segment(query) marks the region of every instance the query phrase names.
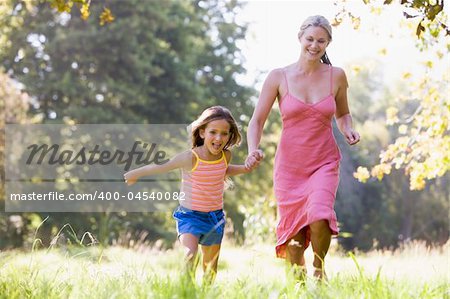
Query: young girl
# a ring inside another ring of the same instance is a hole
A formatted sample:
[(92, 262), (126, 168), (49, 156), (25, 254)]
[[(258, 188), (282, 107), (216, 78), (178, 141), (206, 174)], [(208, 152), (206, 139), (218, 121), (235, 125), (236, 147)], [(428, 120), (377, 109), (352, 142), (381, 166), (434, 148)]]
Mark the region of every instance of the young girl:
[(176, 220), (178, 237), (186, 252), (187, 271), (195, 272), (195, 261), (198, 249), (198, 244), (201, 244), (203, 259), (204, 280), (211, 283), (216, 276), (219, 253), (224, 231), (225, 219), (223, 211), (223, 197), (225, 177), (249, 172), (259, 164), (257, 163), (248, 168), (243, 165), (230, 165), (231, 155), (230, 148), (240, 143), (241, 136), (235, 120), (228, 109), (220, 106), (215, 106), (205, 110), (197, 120), (192, 123), (192, 149), (181, 153), (162, 165), (149, 165), (125, 173), (124, 178), (128, 185), (134, 184), (140, 177), (162, 173), (179, 168), (182, 172), (182, 183), (181, 190), (185, 195), (185, 200), (181, 201), (173, 216)]

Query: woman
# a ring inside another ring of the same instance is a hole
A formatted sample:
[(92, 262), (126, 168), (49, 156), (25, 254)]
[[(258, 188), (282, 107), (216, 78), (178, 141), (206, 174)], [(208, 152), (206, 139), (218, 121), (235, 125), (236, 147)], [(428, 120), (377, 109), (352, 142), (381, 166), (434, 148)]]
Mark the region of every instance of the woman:
[(359, 135), (353, 128), (347, 100), (347, 79), (343, 70), (332, 66), (326, 54), (326, 49), (332, 39), (332, 29), (327, 19), (322, 16), (310, 16), (303, 23), (298, 34), (301, 47), (300, 57), (297, 62), (271, 71), (265, 81), (247, 132), (249, 155), (246, 160), (246, 165), (250, 167), (262, 158), (262, 152), (258, 149), (264, 124), (277, 97), (281, 113), (283, 126), (281, 138), (276, 152), (274, 170), (274, 188), (278, 206), (279, 218), (276, 249), (277, 256), (286, 259), (301, 270), (299, 274), (303, 276), (305, 272), (304, 252), (310, 241), (314, 252), (314, 277), (325, 278), (324, 260), (329, 247), (332, 235), (338, 235), (337, 219), (334, 210), (334, 202), (339, 180), (339, 164), (341, 157), (332, 130), (331, 122), (334, 115), (339, 129), (350, 145), (356, 144), (360, 139)]

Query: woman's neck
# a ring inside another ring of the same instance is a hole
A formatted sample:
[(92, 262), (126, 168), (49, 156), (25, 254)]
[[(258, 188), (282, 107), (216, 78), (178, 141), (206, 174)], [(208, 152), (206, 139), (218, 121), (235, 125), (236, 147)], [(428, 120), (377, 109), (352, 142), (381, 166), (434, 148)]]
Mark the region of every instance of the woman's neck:
[(295, 68), (301, 73), (307, 75), (313, 74), (314, 73), (320, 68), (322, 63), (318, 60), (310, 60), (303, 58), (305, 57), (300, 56), (300, 57), (295, 65)]

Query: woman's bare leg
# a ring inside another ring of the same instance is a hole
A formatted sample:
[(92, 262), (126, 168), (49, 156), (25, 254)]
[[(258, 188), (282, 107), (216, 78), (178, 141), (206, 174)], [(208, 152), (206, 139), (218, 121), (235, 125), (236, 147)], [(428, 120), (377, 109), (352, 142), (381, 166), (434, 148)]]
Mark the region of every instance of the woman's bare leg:
[(314, 258), (313, 265), (315, 269), (314, 276), (321, 279), (326, 277), (325, 272), (325, 257), (328, 251), (331, 241), (331, 231), (328, 224), (328, 220), (320, 220), (311, 224), (310, 223), (311, 235), (311, 242), (314, 253)]
[(294, 274), (295, 279), (303, 280), (306, 275), (306, 270), (305, 265), (304, 252), (306, 248), (306, 228), (304, 228), (292, 238), (287, 242), (286, 251), (286, 259), (288, 263), (288, 270)]

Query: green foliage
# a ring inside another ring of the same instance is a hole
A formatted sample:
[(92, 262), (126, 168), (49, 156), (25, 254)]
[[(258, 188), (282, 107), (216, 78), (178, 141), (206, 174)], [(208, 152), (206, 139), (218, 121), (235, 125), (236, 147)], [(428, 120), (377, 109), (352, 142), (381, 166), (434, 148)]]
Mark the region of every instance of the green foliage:
[(15, 82), (6, 75), (0, 72), (0, 237), (0, 248), (11, 247), (18, 247), (22, 246), (24, 242), (23, 237), (26, 233), (27, 228), (26, 224), (27, 220), (23, 219), (20, 215), (7, 215), (3, 213), (5, 204), (4, 198), (5, 192), (5, 159), (4, 155), (5, 147), (5, 123), (19, 123), (23, 124), (32, 122), (27, 117), (27, 113), (29, 106), (30, 99), (28, 95), (20, 91), (17, 87)]
[[(189, 123), (206, 107), (219, 104), (229, 107), (242, 126), (243, 134), (253, 109), (254, 89), (237, 85), (235, 76), (245, 72), (242, 66), (243, 58), (235, 44), (245, 37), (246, 25), (234, 22), (240, 6), (234, 1), (115, 1), (107, 1), (116, 19), (107, 26), (101, 26), (95, 18), (82, 19), (80, 11), (72, 9), (70, 14), (51, 9), (48, 2), (6, 1), (0, 8), (0, 66), (14, 81), (3, 75), (0, 79), (1, 116), (8, 122), (19, 123), (29, 122), (60, 123)], [(433, 243), (448, 240), (448, 177), (433, 179), (422, 194), (408, 191), (408, 183), (400, 172), (394, 169), (389, 180), (371, 181), (365, 185), (357, 183), (351, 176), (358, 165), (375, 165), (378, 161), (378, 152), (395, 142), (399, 126), (385, 127), (385, 111), (400, 92), (408, 91), (409, 83), (395, 89), (385, 88), (376, 72), (369, 73), (360, 67), (360, 72), (349, 77), (352, 112), (364, 140), (357, 148), (349, 148), (336, 132), (344, 158), (341, 168), (341, 184), (336, 202), (336, 208), (342, 232), (340, 242), (347, 249), (396, 246), (400, 241), (417, 238)], [(74, 228), (74, 236), (79, 239), (89, 230), (102, 244), (115, 243), (130, 247), (136, 237), (145, 242), (163, 240), (162, 248), (176, 240), (171, 212), (158, 213), (38, 213), (2, 213), (0, 217), (0, 248), (32, 244), (36, 227), (49, 215), (37, 234), (44, 244), (49, 244), (59, 228), (69, 222)], [(266, 158), (254, 173), (233, 178), (235, 188), (225, 191), (225, 209), (230, 220), (227, 224), (227, 235), (240, 243), (259, 243), (275, 238), (276, 206), (271, 183), (274, 156), (281, 128), (279, 113), (274, 109), (266, 125), (263, 142)], [(432, 94), (437, 108), (420, 110), (436, 115), (429, 119), (446, 120), (440, 114), (448, 110), (439, 108), (440, 83), (433, 79), (417, 90)], [(430, 25), (420, 38), (436, 42), (443, 34), (442, 27)], [(406, 101), (396, 109), (412, 116), (418, 103), (411, 92), (411, 101)], [(233, 151), (233, 163), (242, 163), (246, 155), (246, 142)], [(104, 8), (99, 1), (91, 1), (89, 12), (98, 16)], [(25, 87), (19, 91), (12, 82), (20, 82)], [(351, 16), (356, 26), (361, 20), (356, 16)], [(440, 55), (447, 58), (448, 48)], [(441, 19), (442, 11), (435, 19)]]
[[(373, 180), (361, 185), (352, 178), (353, 171), (360, 165), (369, 165), (377, 163), (379, 157), (373, 154), (379, 152), (389, 144), (393, 143), (398, 133), (397, 128), (386, 126), (385, 110), (395, 104), (397, 98), (408, 86), (406, 82), (397, 82), (390, 86), (382, 84), (380, 75), (381, 71), (377, 69), (369, 70), (358, 63), (358, 67), (346, 67), (357, 71), (348, 72), (349, 82), (354, 82), (349, 90), (349, 98), (351, 98), (352, 114), (355, 119), (355, 123), (363, 141), (355, 148), (348, 148), (340, 137), (338, 139), (344, 159), (341, 165), (341, 175), (336, 204), (336, 210), (341, 226), (341, 231), (350, 234), (343, 234), (339, 243), (349, 250), (355, 247), (365, 250), (395, 246), (411, 239), (421, 239), (431, 243), (436, 242), (442, 244), (446, 242), (449, 237), (445, 230), (448, 226), (449, 192), (446, 186), (450, 177), (446, 176), (434, 180), (421, 192), (409, 190), (409, 180), (400, 170), (394, 169), (387, 180)], [(400, 109), (405, 113), (413, 112), (416, 108), (415, 102), (405, 101)]]
[[(39, 119), (44, 123), (190, 123), (208, 106), (220, 104), (229, 107), (238, 120), (244, 120), (252, 111), (251, 97), (254, 93), (253, 89), (238, 85), (235, 80), (236, 75), (243, 73), (242, 57), (235, 43), (245, 37), (246, 25), (236, 24), (234, 19), (240, 5), (235, 1), (116, 1), (108, 1), (108, 6), (116, 17), (115, 21), (103, 27), (93, 18), (79, 18), (80, 11), (71, 8), (70, 12), (52, 9), (47, 2), (33, 2), (26, 6), (24, 2), (12, 2), (0, 12), (7, 30), (2, 31), (1, 37), (8, 41), (8, 46), (0, 50), (1, 67), (15, 80), (23, 84), (23, 91), (29, 93), (33, 98), (29, 113), (32, 118)], [(77, 228), (77, 235), (90, 230), (101, 240), (106, 242), (121, 239), (131, 233), (147, 232), (149, 239), (175, 240), (173, 222), (169, 212), (132, 215), (86, 213), (79, 215), (53, 213), (41, 230), (43, 242), (48, 245), (52, 229), (69, 222)], [(254, 198), (247, 194), (265, 183), (256, 179), (249, 179), (255, 184), (248, 184), (244, 189), (237, 188), (233, 196), (226, 195), (226, 205), (234, 225), (234, 235), (242, 241), (244, 237), (243, 225), (245, 218), (238, 206)], [(97, 16), (104, 8), (99, 1), (90, 1), (89, 12)], [(233, 162), (242, 162), (246, 153), (244, 143), (239, 151), (235, 152)], [(40, 213), (39, 218), (44, 219), (48, 214)], [(71, 1), (52, 1), (66, 4)], [(167, 223), (171, 224), (167, 233)]]
[[(354, 176), (362, 182), (366, 182), (371, 176), (380, 180), (386, 175), (390, 174), (393, 170), (402, 168), (409, 178), (411, 190), (421, 190), (425, 188), (427, 182), (443, 176), (450, 171), (450, 139), (448, 135), (450, 131), (450, 118), (449, 79), (448, 74), (438, 75), (432, 74), (437, 65), (443, 64), (448, 68), (448, 59), (450, 40), (450, 31), (448, 27), (448, 16), (443, 9), (444, 1), (430, 1), (402, 0), (400, 4), (407, 20), (407, 29), (415, 30), (418, 50), (431, 54), (432, 58), (423, 62), (427, 67), (422, 77), (416, 80), (411, 80), (411, 74), (407, 73), (403, 75), (403, 79), (409, 81), (409, 86), (397, 96), (398, 100), (394, 107), (388, 107), (386, 111), (387, 125), (398, 125), (398, 137), (390, 143), (386, 145), (386, 149), (381, 152), (379, 161), (370, 170), (360, 166)], [(344, 7), (336, 16), (335, 25), (339, 25), (343, 19), (348, 17), (354, 24), (357, 18), (358, 27), (361, 20), (355, 16)], [(390, 5), (393, 1), (385, 1), (381, 7), (379, 1), (369, 1), (364, 1), (364, 3), (371, 6), (371, 11), (375, 14), (379, 14)], [(405, 113), (398, 115), (404, 105), (404, 102), (415, 103), (417, 109), (409, 114)], [(420, 18), (417, 28), (411, 19)]]
[[(445, 254), (436, 250), (432, 252), (419, 248), (422, 256), (419, 261), (430, 263), (431, 257), (433, 265), (437, 265), (433, 275), (413, 278), (415, 274), (405, 275), (406, 269), (393, 269), (392, 264), (407, 266), (402, 259), (402, 254), (408, 256), (413, 267), (426, 271), (432, 267), (428, 265), (422, 265), (406, 251), (391, 255), (375, 252), (372, 257), (356, 256), (334, 258), (337, 265), (346, 265), (336, 274), (331, 276), (328, 281), (321, 283), (309, 276), (303, 285), (285, 274), (283, 263), (275, 263), (272, 257), (258, 257), (261, 251), (256, 255), (243, 248), (225, 248), (235, 255), (219, 259), (219, 272), (216, 282), (211, 286), (201, 285), (197, 282), (193, 283), (180, 274), (183, 266), (179, 263), (183, 258), (180, 251), (168, 251), (164, 252), (148, 249), (142, 252), (120, 248), (103, 248), (95, 246), (84, 247), (72, 245), (64, 247), (56, 247), (47, 251), (36, 251), (31, 253), (5, 252), (0, 253), (0, 297), (9, 298), (112, 298), (256, 298), (427, 298), (441, 298), (446, 297)], [(391, 263), (378, 268), (373, 268), (373, 260), (389, 259)], [(384, 274), (391, 268), (394, 272), (395, 279)], [(238, 261), (243, 268), (235, 268)], [(244, 260), (237, 260), (242, 256), (249, 258)], [(226, 265), (234, 265), (225, 269)]]
[[(448, 26), (448, 17), (445, 13), (444, 8), (444, 0), (403, 0), (394, 2), (391, 0), (363, 0), (364, 4), (372, 6), (372, 12), (379, 15), (384, 7), (395, 4), (403, 7), (403, 14), (406, 19), (420, 19), (415, 30), (415, 35), (424, 42), (428, 42), (426, 36), (431, 34), (436, 39), (442, 31), (442, 35), (450, 36), (450, 30)], [(339, 25), (344, 19), (349, 18), (354, 25), (355, 29), (358, 29), (361, 19), (348, 10), (344, 5), (336, 15), (333, 21), (334, 25)], [(341, 0), (340, 3), (345, 3), (345, 0)]]
[[(25, 24), (16, 31), (11, 31), (8, 36), (14, 46), (0, 54), (2, 64), (6, 71), (25, 85), (27, 92), (38, 98), (38, 102), (32, 113), (42, 113), (46, 123), (72, 120), (76, 123), (184, 123), (192, 121), (204, 108), (213, 104), (225, 104), (240, 114), (248, 107), (250, 90), (237, 85), (234, 79), (235, 74), (243, 72), (235, 41), (244, 37), (245, 27), (235, 25), (232, 20), (225, 20), (221, 15), (230, 16), (235, 3), (231, 2), (223, 8), (217, 1), (200, 6), (196, 3), (172, 1), (149, 1), (145, 5), (140, 1), (111, 1), (110, 6), (118, 18), (111, 26), (102, 27), (92, 20), (84, 21), (71, 15), (54, 13), (47, 5), (41, 4), (23, 18)], [(91, 2), (91, 11), (102, 9), (101, 5)]]

